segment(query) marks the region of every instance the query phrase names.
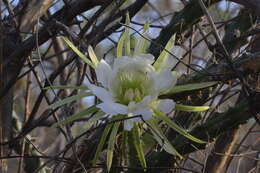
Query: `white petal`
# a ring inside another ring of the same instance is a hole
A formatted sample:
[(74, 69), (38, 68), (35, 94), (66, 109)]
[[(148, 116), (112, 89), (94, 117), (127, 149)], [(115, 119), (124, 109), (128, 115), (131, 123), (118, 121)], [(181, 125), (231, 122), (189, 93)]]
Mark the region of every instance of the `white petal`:
[(162, 99), (164, 100), (160, 100), (160, 102), (157, 106), (157, 110), (158, 109), (164, 113), (166, 114), (172, 111), (175, 106), (175, 102), (173, 100), (167, 99)]
[(102, 59), (95, 70), (97, 75), (98, 82), (102, 82), (101, 83), (104, 87), (108, 88), (109, 81), (112, 79), (112, 70), (108, 63), (107, 62), (103, 60)]
[(140, 103), (144, 105), (148, 105), (149, 104), (158, 98), (156, 97), (154, 97), (151, 95), (147, 96), (146, 95)]
[(144, 62), (146, 64), (152, 64), (154, 61), (154, 56), (151, 54), (138, 54), (140, 55), (136, 55), (133, 57), (140, 61)]
[(144, 120), (148, 120), (152, 118), (152, 113), (150, 109), (151, 108), (144, 108), (146, 109), (142, 109), (136, 110), (137, 111), (133, 112), (133, 115), (140, 115), (143, 117), (141, 118), (135, 118), (134, 121), (138, 122), (142, 122)]
[(149, 104), (153, 102), (153, 101), (157, 99), (157, 97), (147, 96), (145, 96), (142, 101), (138, 103), (132, 102), (131, 101), (128, 105), (128, 112), (133, 113), (135, 115), (142, 115), (140, 114), (146, 115), (150, 115), (150, 109)]
[[(130, 71), (128, 72), (135, 71), (139, 72), (138, 71), (146, 73), (147, 72), (155, 71), (154, 67), (150, 64), (154, 61), (150, 59), (149, 59), (144, 56), (145, 57), (137, 56), (132, 57), (122, 56), (124, 57), (117, 58), (114, 63), (113, 68), (113, 75), (111, 76), (116, 76), (116, 73), (117, 75), (119, 69), (121, 69), (125, 71), (125, 72)], [(150, 55), (146, 55), (149, 57), (150, 57)]]
[(98, 104), (97, 107), (101, 109), (104, 112), (111, 115), (123, 114), (127, 114), (127, 106), (121, 104), (110, 102), (106, 102), (104, 103)]
[(178, 60), (176, 59), (177, 58), (170, 55), (168, 55), (165, 60), (161, 65), (159, 70), (167, 69), (171, 70), (178, 62)]
[(142, 55), (137, 55), (133, 57), (133, 63), (132, 63), (133, 65), (131, 66), (135, 66), (136, 69), (141, 70), (145, 72), (151, 72), (155, 71), (154, 67), (151, 65), (154, 61), (154, 57), (150, 54), (140, 54)]
[(132, 58), (125, 56), (117, 58), (116, 58), (113, 65), (113, 70), (117, 71), (119, 68), (123, 68), (130, 63), (133, 62)]
[(113, 94), (109, 92), (105, 89), (92, 84), (88, 84), (89, 89), (91, 90), (93, 94), (97, 96), (98, 98), (104, 102), (114, 102), (114, 100), (112, 95)]
[(136, 109), (139, 109), (146, 106), (152, 102), (152, 101), (156, 99), (156, 97), (153, 97), (149, 95), (150, 96), (145, 96), (142, 100), (141, 102), (137, 103), (136, 107), (138, 108)]
[(128, 104), (128, 112), (133, 112), (136, 108), (136, 103), (132, 101)]
[(130, 119), (126, 120), (124, 122), (124, 129), (128, 131), (130, 131), (133, 127), (134, 123), (133, 125), (134, 122)]
[(128, 104), (128, 112), (131, 112), (132, 113), (136, 111), (137, 110), (143, 109), (143, 108), (148, 106), (148, 104), (152, 102), (151, 96), (145, 96), (141, 102), (136, 103), (132, 101)]
[(176, 84), (177, 80), (177, 78), (173, 75), (172, 74), (170, 70), (165, 70), (163, 71), (157, 75), (157, 76), (155, 80), (155, 84), (157, 91), (157, 92), (161, 93), (159, 92), (165, 91), (169, 89)]

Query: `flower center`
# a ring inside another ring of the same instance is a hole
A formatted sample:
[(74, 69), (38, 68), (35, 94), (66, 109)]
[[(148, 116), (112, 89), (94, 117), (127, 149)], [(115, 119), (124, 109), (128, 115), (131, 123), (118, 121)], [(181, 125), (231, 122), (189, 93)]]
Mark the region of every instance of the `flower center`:
[(113, 92), (114, 96), (119, 103), (127, 105), (132, 101), (136, 102), (140, 102), (145, 96), (149, 95), (152, 89), (152, 81), (148, 74), (143, 70), (139, 68), (127, 67), (118, 70), (115, 80), (113, 82)]

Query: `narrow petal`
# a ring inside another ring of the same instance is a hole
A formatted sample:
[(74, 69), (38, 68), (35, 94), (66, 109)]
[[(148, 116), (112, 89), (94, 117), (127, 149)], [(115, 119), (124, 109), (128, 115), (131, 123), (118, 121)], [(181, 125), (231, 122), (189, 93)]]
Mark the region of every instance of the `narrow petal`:
[(97, 96), (98, 98), (104, 102), (114, 102), (114, 100), (112, 95), (113, 94), (109, 92), (105, 89), (92, 84), (88, 84), (89, 89), (91, 90), (93, 94)]
[(110, 102), (106, 102), (104, 103), (98, 104), (97, 107), (101, 109), (104, 112), (111, 115), (126, 114), (127, 114), (127, 106), (121, 104)]
[(172, 111), (175, 106), (175, 102), (173, 100), (167, 99), (162, 99), (164, 100), (160, 100), (160, 102), (157, 106), (157, 110), (158, 109), (164, 113), (165, 114), (166, 114)]
[(112, 70), (110, 66), (106, 61), (102, 60), (101, 60), (96, 69), (95, 69), (97, 76), (98, 81), (101, 82), (102, 85), (106, 88), (108, 88), (109, 82), (112, 78)]
[(157, 91), (157, 92), (161, 93), (159, 92), (165, 91), (169, 89), (176, 84), (177, 78), (174, 76), (172, 74), (170, 70), (165, 70), (158, 74), (155, 80), (155, 84)]

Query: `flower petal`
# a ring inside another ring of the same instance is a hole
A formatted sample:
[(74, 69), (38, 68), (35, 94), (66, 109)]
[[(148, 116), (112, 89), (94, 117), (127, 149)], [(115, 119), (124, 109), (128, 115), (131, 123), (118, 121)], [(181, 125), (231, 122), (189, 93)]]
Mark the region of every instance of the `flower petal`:
[(110, 66), (106, 61), (102, 60), (101, 60), (96, 69), (95, 69), (97, 76), (98, 81), (101, 82), (102, 85), (106, 88), (108, 88), (109, 82), (112, 78), (112, 70)]
[(148, 54), (142, 54), (140, 55), (136, 55), (132, 57), (125, 56), (115, 59), (113, 67), (113, 72), (116, 73), (117, 73), (118, 69), (126, 69), (124, 68), (140, 70), (144, 72), (146, 72), (155, 71), (154, 67), (151, 65), (154, 61), (154, 57), (152, 55)]
[(139, 103), (146, 105), (148, 105), (152, 102), (156, 100), (157, 100), (158, 95), (152, 94), (148, 95), (150, 96), (145, 96), (141, 102)]
[(169, 55), (168, 55), (165, 60), (161, 65), (159, 71), (161, 71), (167, 69), (171, 70), (178, 62), (179, 61), (175, 58), (177, 57), (173, 57)]
[(128, 131), (129, 131), (133, 128), (134, 122), (133, 123), (132, 119), (127, 119), (129, 120), (125, 120), (124, 123), (124, 129)]
[(114, 100), (112, 95), (113, 94), (109, 92), (105, 89), (92, 84), (88, 84), (89, 89), (91, 90), (93, 94), (97, 96), (98, 98), (104, 102), (114, 102)]
[(136, 103), (133, 101), (131, 101), (128, 105), (128, 112), (131, 112), (132, 113), (138, 110), (144, 109), (145, 107), (149, 107), (148, 106), (153, 100), (151, 96), (145, 96), (141, 102)]
[(101, 109), (104, 112), (111, 115), (126, 114), (127, 114), (127, 106), (121, 104), (110, 102), (105, 102), (107, 103), (102, 103), (97, 105), (97, 107)]
[(123, 57), (117, 58), (114, 60), (113, 69), (113, 71), (117, 71), (119, 68), (123, 68), (127, 65), (133, 61), (130, 57), (124, 56)]
[(157, 106), (157, 110), (158, 109), (164, 113), (165, 114), (166, 114), (172, 111), (175, 106), (175, 102), (173, 100), (167, 99), (162, 99), (164, 100), (160, 100), (160, 102)]
[(139, 102), (135, 105), (133, 106), (135, 106), (135, 110), (144, 108), (145, 107), (146, 107), (157, 98), (157, 96), (153, 96), (149, 95), (147, 96), (146, 96), (142, 99), (143, 100)]
[(138, 118), (132, 119), (136, 122), (142, 122), (144, 120), (148, 120), (152, 118), (152, 113), (150, 108), (146, 108), (144, 109), (135, 110), (137, 111), (133, 112), (133, 115), (141, 115), (142, 117), (143, 118)]
[(177, 80), (177, 78), (173, 75), (172, 74), (170, 70), (168, 69), (169, 70), (165, 70), (158, 74), (155, 80), (155, 86), (157, 90), (158, 93), (159, 91), (159, 93), (163, 91), (165, 91), (169, 89), (176, 84)]
[(151, 54), (138, 54), (140, 55), (136, 55), (132, 58), (138, 59), (136, 60), (141, 61), (145, 63), (146, 64), (152, 64), (154, 61), (154, 56)]

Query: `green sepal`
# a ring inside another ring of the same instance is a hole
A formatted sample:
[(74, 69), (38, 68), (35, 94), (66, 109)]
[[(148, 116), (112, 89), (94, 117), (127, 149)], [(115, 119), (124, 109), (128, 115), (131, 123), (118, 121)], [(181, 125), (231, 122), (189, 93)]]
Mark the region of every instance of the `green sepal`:
[(189, 112), (199, 112), (208, 110), (210, 107), (208, 106), (193, 106), (178, 104), (175, 105), (175, 110), (177, 110)]
[(62, 38), (69, 47), (81, 58), (84, 62), (90, 66), (95, 69), (95, 65), (87, 58), (87, 56), (82, 53), (70, 40), (65, 37), (62, 37)]
[[(125, 29), (120, 38), (118, 42), (117, 49), (117, 57), (119, 57), (123, 56), (123, 47), (125, 47), (125, 54), (126, 56), (130, 56), (130, 52), (131, 48), (130, 46), (131, 44), (130, 39), (129, 28), (127, 27), (125, 27)], [(127, 13), (126, 16), (126, 25), (129, 25), (130, 24), (130, 20), (129, 13)]]
[(132, 132), (133, 140), (135, 148), (136, 149), (139, 160), (143, 168), (147, 168), (146, 159), (145, 161), (145, 156), (142, 145), (141, 141), (140, 130), (139, 126), (135, 123), (133, 128), (131, 132)]
[(113, 157), (114, 147), (116, 140), (117, 133), (119, 128), (119, 126), (121, 122), (115, 122), (113, 125), (113, 126), (109, 139), (108, 144), (107, 159), (107, 168), (108, 172), (109, 172), (112, 165)]
[(80, 94), (71, 96), (64, 99), (56, 102), (50, 105), (49, 104), (49, 108), (55, 109), (56, 108), (65, 104), (69, 103), (73, 101), (78, 100), (85, 97), (90, 96), (92, 96), (92, 93), (82, 93)]
[(88, 115), (94, 113), (98, 111), (98, 108), (94, 107), (96, 106), (92, 106), (88, 108), (67, 118), (52, 125), (51, 128), (54, 128), (59, 126), (64, 125), (68, 123), (73, 122), (73, 121), (78, 119), (86, 115)]
[(163, 94), (173, 94), (182, 92), (186, 91), (190, 91), (195, 90), (206, 88), (216, 85), (218, 82), (216, 81), (212, 81), (214, 82), (207, 82), (197, 83), (191, 84), (181, 85), (175, 86), (167, 91), (163, 92)]
[(171, 144), (168, 140), (167, 138), (162, 131), (157, 122), (153, 119), (146, 121), (150, 127), (150, 129), (152, 133), (154, 138), (163, 149), (170, 154), (175, 155), (173, 156), (177, 156), (181, 159), (183, 158), (179, 153)]
[[(173, 35), (170, 39), (166, 45), (164, 50), (161, 53), (153, 65), (153, 67), (154, 67), (156, 71), (160, 71), (162, 67), (163, 68), (166, 64), (166, 67), (167, 65), (168, 58), (172, 58), (174, 57), (169, 57), (168, 54), (170, 53), (168, 53), (174, 45), (175, 43), (175, 35)], [(177, 63), (177, 60), (176, 61)]]
[(195, 142), (203, 144), (206, 143), (206, 142), (199, 139), (195, 137), (190, 134), (184, 129), (179, 126), (171, 120), (163, 113), (160, 111), (156, 109), (153, 109), (154, 113), (158, 116), (155, 116), (159, 118), (162, 120), (167, 124), (174, 130), (185, 137)]
[(95, 155), (93, 160), (92, 162), (94, 167), (96, 165), (98, 158), (103, 148), (106, 141), (108, 135), (113, 125), (114, 124), (107, 124), (105, 128), (100, 139), (100, 141), (97, 147)]
[(88, 87), (82, 86), (71, 86), (59, 85), (57, 86), (50, 86), (43, 88), (44, 90), (55, 89), (75, 89), (84, 90), (88, 90)]
[(92, 47), (93, 46), (89, 46), (88, 48), (88, 52), (89, 56), (92, 61), (94, 66), (95, 66), (96, 68), (99, 63), (99, 61)]

